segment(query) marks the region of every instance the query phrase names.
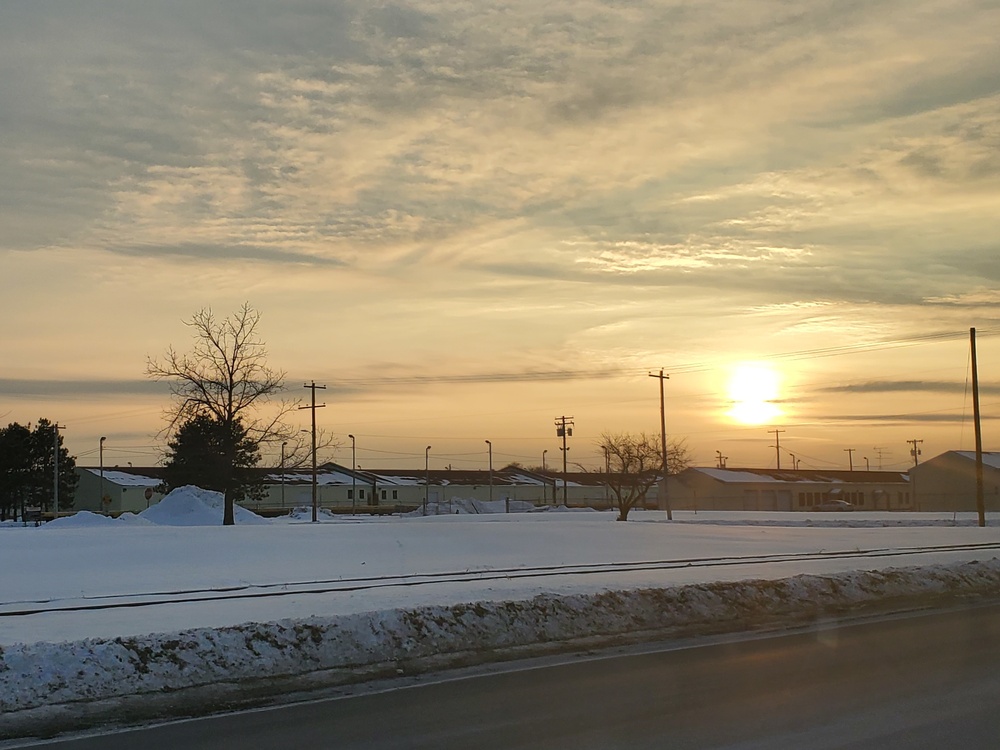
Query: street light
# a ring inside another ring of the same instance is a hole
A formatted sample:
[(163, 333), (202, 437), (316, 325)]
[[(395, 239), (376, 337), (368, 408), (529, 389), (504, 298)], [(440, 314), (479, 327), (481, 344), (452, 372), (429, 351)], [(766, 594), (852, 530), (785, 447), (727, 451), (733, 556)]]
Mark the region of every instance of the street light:
[(283, 510), (285, 506), (285, 449), (287, 445), (287, 441), (281, 442), (281, 459), (280, 463), (281, 475), (281, 481), (280, 486), (281, 490), (281, 506)]
[(493, 478), (492, 446), (491, 440), (485, 440), (485, 442), (488, 446), (489, 460), (489, 499), (492, 503), (493, 497), (493, 487), (494, 483)]
[(356, 480), (356, 440), (354, 434), (349, 434), (348, 436), (352, 443), (352, 515), (356, 515), (356, 501), (357, 497)]
[(107, 438), (103, 435), (99, 441), (99, 449), (100, 481), (100, 497), (98, 507), (102, 512), (104, 509), (105, 483), (104, 478), (104, 469), (103, 460), (104, 444)]
[[(542, 501), (543, 505), (547, 503), (546, 490), (546, 485), (543, 478), (542, 485)], [(542, 451), (542, 472), (545, 473), (547, 469), (546, 468), (546, 459), (547, 449)], [(554, 500), (555, 498), (555, 491), (554, 493)]]
[(866, 471), (870, 471), (870, 465), (869, 458), (866, 456), (862, 458), (865, 460), (866, 467)]
[(427, 510), (429, 491), (429, 452), (432, 446), (428, 445), (425, 450), (425, 495), (424, 500), (423, 515), (427, 515)]

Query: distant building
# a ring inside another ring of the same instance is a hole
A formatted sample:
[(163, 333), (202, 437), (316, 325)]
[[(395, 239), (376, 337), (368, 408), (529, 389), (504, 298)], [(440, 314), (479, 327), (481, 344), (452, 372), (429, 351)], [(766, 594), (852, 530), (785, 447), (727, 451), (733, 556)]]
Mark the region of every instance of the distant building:
[[(920, 510), (976, 512), (976, 502), (975, 451), (948, 451), (924, 462), (910, 470), (916, 501)], [(984, 501), (987, 511), (1000, 511), (1000, 452), (983, 452)]]
[(163, 495), (161, 490), (163, 471), (160, 467), (123, 468), (117, 467), (109, 468), (105, 467), (102, 474), (99, 468), (77, 467), (76, 471), (79, 481), (75, 495), (73, 509), (77, 511), (85, 510), (95, 512), (117, 515), (123, 512), (137, 513), (160, 501)]
[(792, 511), (809, 509), (831, 500), (844, 500), (859, 510), (912, 510), (912, 499), (909, 480), (905, 472), (813, 470), (807, 469), (783, 470), (748, 468), (719, 469), (690, 467), (671, 478), (668, 489), (671, 509)]
[[(495, 470), (491, 479), (489, 471), (479, 470), (354, 470), (331, 462), (317, 468), (316, 491), (318, 506), (339, 511), (354, 509), (387, 511), (415, 509), (425, 502), (446, 503), (455, 499), (528, 501), (540, 506), (564, 503), (564, 482), (566, 502), (572, 506), (609, 507), (608, 492), (603, 473), (539, 473), (524, 469)], [(79, 482), (74, 509), (105, 513), (140, 512), (163, 498), (163, 467), (104, 468), (102, 482), (100, 469), (91, 467), (78, 467)], [(310, 469), (279, 470), (259, 469), (263, 491), (241, 504), (254, 511), (272, 513), (288, 512), (295, 507), (311, 507), (313, 488), (312, 473)]]
[[(804, 511), (831, 500), (844, 500), (859, 510), (976, 510), (971, 454), (955, 452), (931, 460), (913, 470), (917, 479), (917, 504), (908, 474), (888, 471), (782, 470), (747, 468), (724, 469), (691, 467), (669, 478), (668, 493), (672, 510), (738, 510)], [(424, 502), (443, 503), (458, 499), (488, 500), (491, 496), (489, 471), (482, 470), (354, 470), (332, 462), (317, 469), (317, 502), (320, 507), (342, 512), (351, 510), (389, 512), (419, 508)], [(535, 472), (524, 469), (494, 470), (491, 495), (494, 500), (526, 501), (539, 505), (608, 508), (614, 503), (603, 472)], [(104, 468), (103, 492), (98, 468), (77, 468), (80, 481), (75, 498), (75, 509), (110, 513), (139, 512), (162, 499), (162, 468)], [(276, 514), (312, 504), (312, 472), (304, 469), (287, 470), (260, 469), (263, 491), (242, 504), (253, 511)], [(1000, 510), (1000, 454), (993, 453), (987, 475), (987, 508)], [(638, 507), (656, 508), (656, 484)]]

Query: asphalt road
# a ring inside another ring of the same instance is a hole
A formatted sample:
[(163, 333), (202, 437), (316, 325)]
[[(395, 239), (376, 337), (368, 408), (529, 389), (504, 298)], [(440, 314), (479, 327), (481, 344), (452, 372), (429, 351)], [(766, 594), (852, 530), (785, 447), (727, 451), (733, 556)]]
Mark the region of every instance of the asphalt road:
[(58, 743), (67, 750), (253, 749), (370, 748), (419, 748), (476, 750), (546, 748), (600, 749), (637, 748), (879, 748), (1000, 748), (1000, 605), (915, 617), (824, 628), (782, 636), (596, 659), (579, 659), (553, 666), (468, 677), (384, 692), (222, 716)]

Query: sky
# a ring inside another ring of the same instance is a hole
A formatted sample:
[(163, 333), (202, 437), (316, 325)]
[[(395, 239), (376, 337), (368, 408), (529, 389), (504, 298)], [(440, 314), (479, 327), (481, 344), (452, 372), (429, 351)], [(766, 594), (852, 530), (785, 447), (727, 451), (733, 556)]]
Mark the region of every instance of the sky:
[(783, 466), (903, 469), (912, 464), (909, 440), (920, 440), (921, 460), (950, 449), (973, 448), (968, 329), (976, 326), (985, 448), (994, 450), (1000, 390), (1000, 266), (996, 219), (1000, 196), (1000, 7), (996, 0), (605, 2), (358, 2), (278, 0), (4, 0), (0, 5), (0, 342), (0, 423), (56, 419), (80, 465), (97, 465), (103, 435), (105, 465), (152, 465), (160, 458), (169, 392), (145, 378), (146, 358), (191, 346), (186, 320), (203, 308), (225, 316), (248, 301), (259, 313), (271, 365), (286, 372), (291, 396), (305, 398), (304, 382), (325, 384), (316, 421), (340, 444), (328, 457), (351, 462), (350, 433), (362, 468), (486, 468), (490, 439), (495, 464), (562, 462), (553, 421), (573, 416), (568, 463), (597, 467), (602, 432), (659, 432), (659, 380), (647, 377), (664, 369), (667, 434), (687, 445), (698, 465)]

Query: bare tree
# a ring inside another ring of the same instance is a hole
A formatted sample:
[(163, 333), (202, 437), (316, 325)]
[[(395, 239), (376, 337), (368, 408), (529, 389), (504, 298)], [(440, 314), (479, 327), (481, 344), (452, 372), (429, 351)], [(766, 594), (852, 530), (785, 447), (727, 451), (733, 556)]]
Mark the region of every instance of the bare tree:
[[(304, 444), (298, 431), (286, 424), (288, 415), (298, 408), (298, 401), (283, 400), (285, 372), (271, 368), (267, 363), (266, 349), (257, 332), (261, 315), (248, 303), (244, 303), (238, 311), (228, 318), (218, 319), (210, 308), (199, 311), (186, 324), (193, 330), (194, 348), (188, 353), (180, 353), (170, 346), (162, 359), (147, 358), (146, 374), (149, 378), (168, 381), (175, 403), (167, 412), (168, 426), (164, 432), (174, 435), (181, 426), (199, 417), (208, 417), (226, 427), (234, 434), (241, 434), (257, 449), (284, 442), (291, 443), (294, 449), (288, 453), (296, 458), (290, 465), (301, 462)], [(229, 485), (225, 489), (224, 525), (234, 524), (234, 501), (238, 488)]]
[[(648, 493), (660, 478), (662, 461), (659, 435), (649, 435), (645, 433), (610, 433), (604, 432), (598, 444), (607, 457), (607, 481), (613, 500), (619, 512), (618, 521), (626, 521), (630, 511), (639, 504), (644, 502)], [(690, 454), (683, 441), (670, 441), (667, 452), (668, 474), (678, 473), (690, 464)]]

